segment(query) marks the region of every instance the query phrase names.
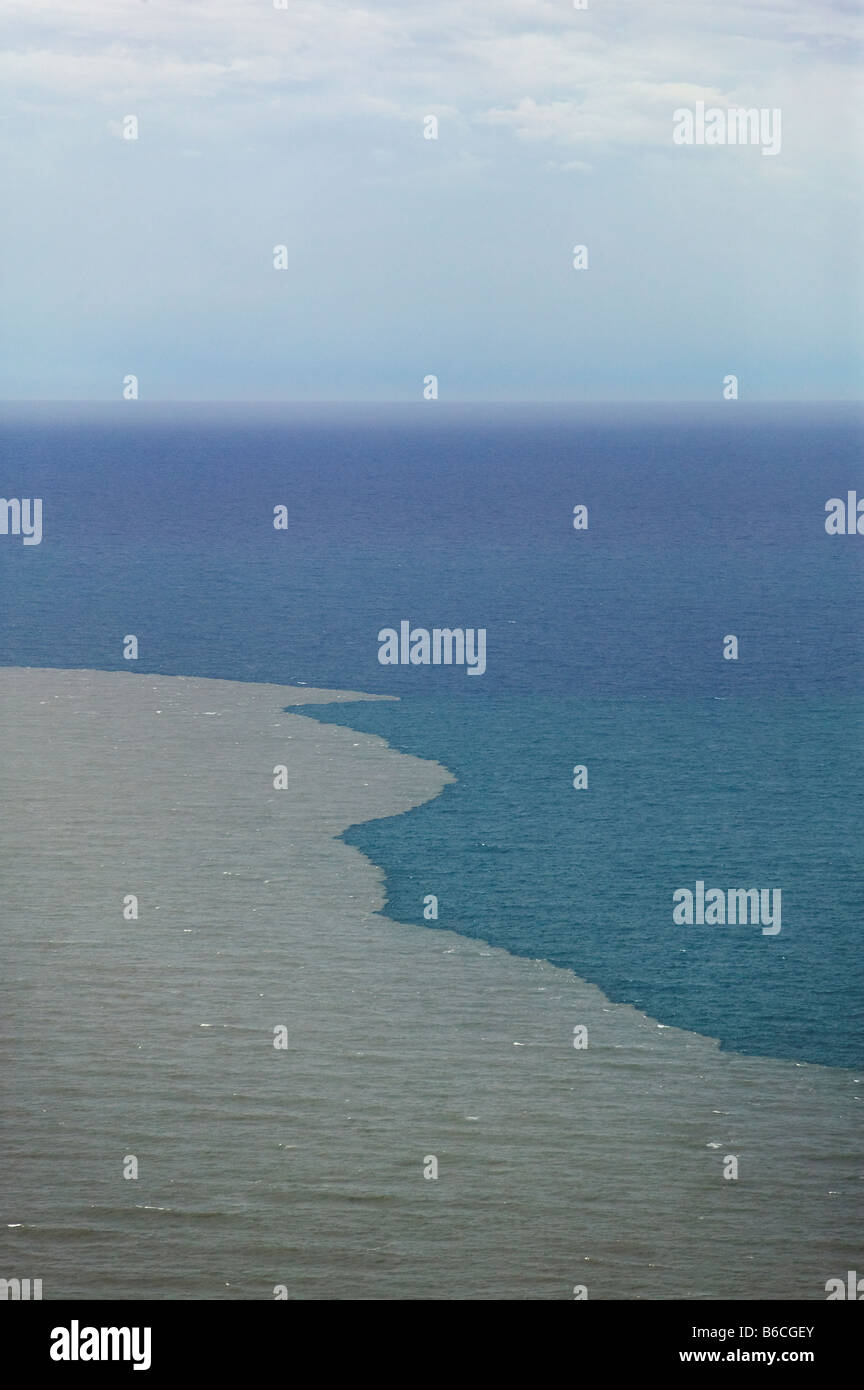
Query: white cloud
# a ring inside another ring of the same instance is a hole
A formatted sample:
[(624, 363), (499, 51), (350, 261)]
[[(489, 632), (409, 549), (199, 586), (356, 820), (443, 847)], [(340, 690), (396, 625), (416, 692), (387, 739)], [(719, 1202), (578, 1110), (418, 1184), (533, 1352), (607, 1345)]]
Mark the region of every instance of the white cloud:
[[(115, 110), (149, 108), (148, 114), (168, 123), (197, 98), (206, 98), (214, 129), (224, 108), (234, 126), (260, 124), (264, 103), (277, 99), (279, 117), (335, 124), (360, 115), (397, 123), (434, 113), (465, 125), (509, 131), (522, 146), (668, 145), (671, 109), (701, 99), (745, 105), (800, 107), (804, 91), (819, 135), (848, 121), (847, 53), (861, 23), (853, 6), (824, 0), (653, 0), (597, 0), (588, 11), (577, 11), (561, 0), (439, 0), (433, 6), (396, 0), (292, 0), (288, 10), (275, 10), (269, 0), (63, 0), (6, 0), (7, 31), (14, 36), (0, 53), (0, 82), (20, 109), (85, 107), (94, 101)], [(803, 120), (797, 150), (817, 148)]]

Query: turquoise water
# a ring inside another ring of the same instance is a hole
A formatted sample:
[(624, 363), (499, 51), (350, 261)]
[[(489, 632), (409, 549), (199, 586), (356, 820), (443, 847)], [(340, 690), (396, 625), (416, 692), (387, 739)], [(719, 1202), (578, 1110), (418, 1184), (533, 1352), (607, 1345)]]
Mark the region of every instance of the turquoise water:
[[(723, 1045), (750, 1053), (853, 1066), (862, 1061), (860, 937), (851, 927), (859, 910), (860, 860), (849, 809), (860, 796), (860, 771), (849, 750), (849, 731), (861, 728), (862, 702), (851, 700), (800, 702), (788, 699), (642, 702), (504, 697), (454, 711), (432, 700), (325, 710), (314, 717), (381, 734), (396, 748), (413, 753), (432, 747), (460, 781), (405, 818), (356, 826), (345, 837), (387, 870), (388, 916), (423, 923), (426, 894), (439, 898), (437, 925), (572, 969), (596, 982), (616, 1002), (630, 1002), (654, 1018), (720, 1039)], [(779, 887), (783, 890), (780, 933), (764, 936), (759, 925), (675, 925), (672, 915), (672, 893), (701, 879), (710, 887)], [(588, 769), (588, 789), (573, 789), (571, 771), (576, 763)]]

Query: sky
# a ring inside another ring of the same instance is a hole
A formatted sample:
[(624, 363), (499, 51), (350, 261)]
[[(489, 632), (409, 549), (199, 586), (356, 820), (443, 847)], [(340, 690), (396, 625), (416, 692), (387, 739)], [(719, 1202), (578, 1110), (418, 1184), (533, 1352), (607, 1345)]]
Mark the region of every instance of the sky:
[[(0, 399), (120, 400), (126, 374), (137, 375), (141, 400), (422, 400), (424, 377), (437, 376), (439, 401), (720, 400), (726, 374), (737, 375), (741, 400), (861, 399), (862, 291), (860, 17), (858, 4), (830, 0), (589, 0), (584, 10), (567, 0), (286, 0), (126, 0), (4, 0), (0, 44), (0, 147), (6, 174), (1, 236)], [(755, 146), (675, 145), (673, 112), (711, 106), (781, 110), (782, 144), (774, 157)], [(575, 245), (588, 247), (588, 268), (573, 269)], [(122, 138), (130, 114), (138, 120), (138, 140)], [(438, 139), (423, 138), (428, 116), (436, 117)], [(275, 246), (285, 246), (285, 269), (274, 269)]]

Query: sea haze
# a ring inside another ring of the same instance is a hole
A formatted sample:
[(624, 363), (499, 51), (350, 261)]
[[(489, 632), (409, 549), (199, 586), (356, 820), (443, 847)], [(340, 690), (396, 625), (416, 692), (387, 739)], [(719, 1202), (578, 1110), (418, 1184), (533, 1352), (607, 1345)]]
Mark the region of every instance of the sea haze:
[[(1, 537), (0, 659), (5, 665), (121, 669), (395, 693), (401, 703), (328, 707), (315, 717), (383, 735), (396, 748), (444, 763), (459, 780), (412, 814), (357, 827), (345, 836), (386, 869), (389, 916), (422, 924), (424, 896), (439, 897), (439, 919), (429, 923), (567, 967), (662, 1022), (719, 1038), (726, 1049), (839, 1066), (864, 1064), (860, 930), (863, 537), (825, 534), (825, 501), (864, 489), (861, 409), (853, 406), (449, 407), (438, 401), (391, 407), (163, 407), (132, 401), (115, 406), (4, 407), (3, 491), (7, 497), (42, 497), (44, 538), (38, 547)], [(782, 932), (769, 938), (755, 926), (685, 926), (672, 923), (672, 892), (704, 880), (707, 887), (782, 889)], [(400, 624), (487, 629), (487, 669), (381, 666), (376, 634)], [(124, 635), (139, 637), (138, 664), (122, 659)], [(739, 660), (722, 659), (725, 635), (738, 636)], [(572, 788), (573, 765), (588, 767), (588, 790)], [(588, 530), (572, 529), (575, 505), (588, 506)], [(287, 507), (287, 530), (273, 529), (276, 506)]]

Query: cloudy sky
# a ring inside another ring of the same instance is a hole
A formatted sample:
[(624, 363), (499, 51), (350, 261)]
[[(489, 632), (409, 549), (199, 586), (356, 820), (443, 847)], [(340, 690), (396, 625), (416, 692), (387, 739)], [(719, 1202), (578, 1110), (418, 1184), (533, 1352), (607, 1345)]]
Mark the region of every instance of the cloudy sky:
[[(840, 0), (590, 0), (583, 11), (566, 0), (294, 0), (278, 10), (272, 0), (4, 0), (0, 55), (5, 196), (0, 241), (4, 301), (0, 398), (119, 399), (124, 374), (138, 374), (142, 399), (420, 399), (425, 374), (438, 375), (441, 400), (719, 399), (725, 373), (738, 374), (742, 399), (831, 399), (861, 396), (861, 155), (858, 5)], [(769, 158), (757, 147), (675, 146), (672, 112), (698, 103), (782, 110), (782, 149)], [(571, 266), (576, 243), (588, 246), (588, 270)], [(288, 270), (273, 269), (273, 247), (286, 245)], [(128, 114), (140, 122), (136, 142), (121, 136)], [(424, 117), (438, 118), (438, 140), (424, 140)]]

